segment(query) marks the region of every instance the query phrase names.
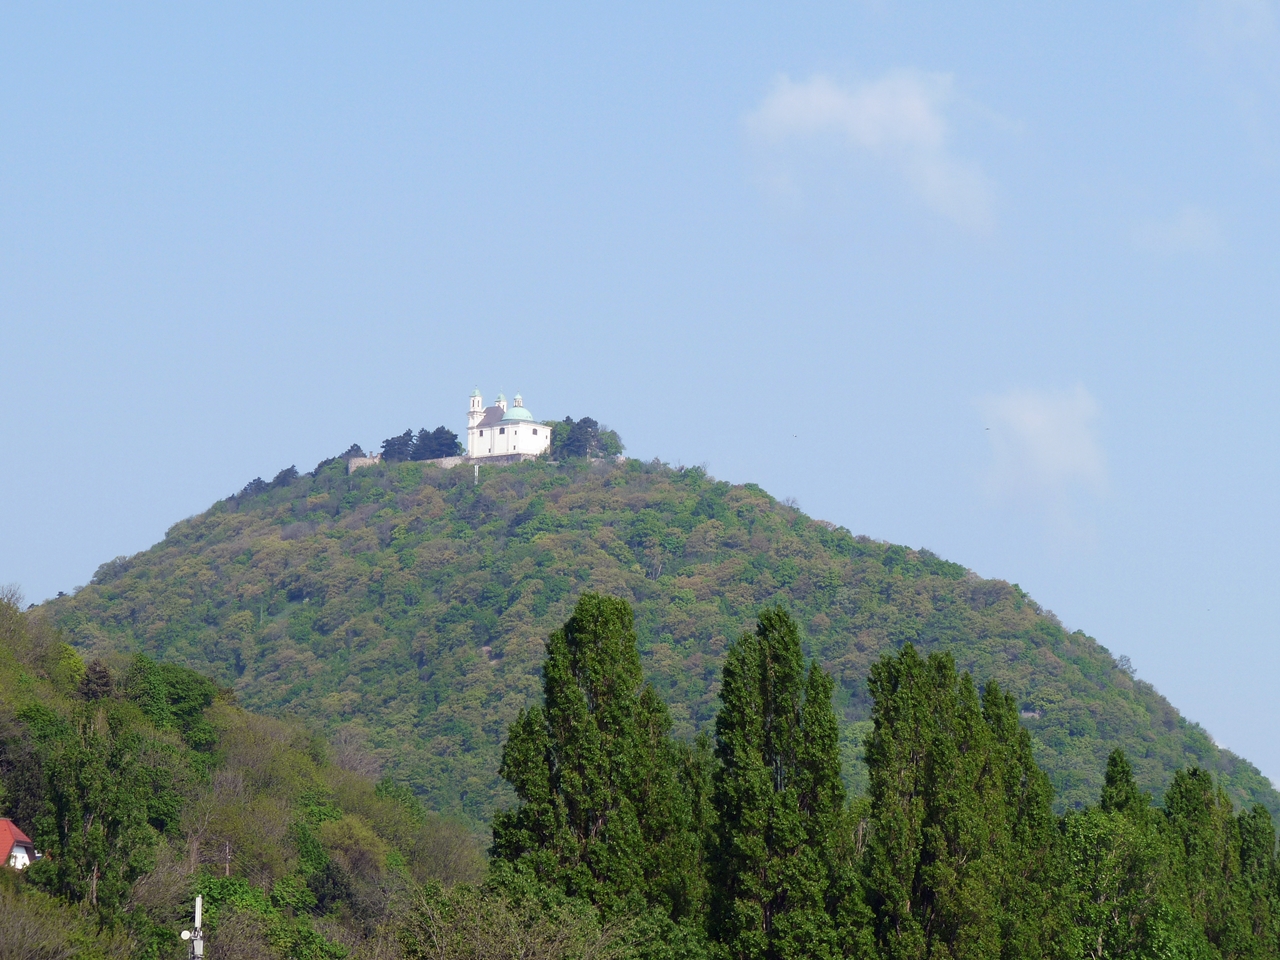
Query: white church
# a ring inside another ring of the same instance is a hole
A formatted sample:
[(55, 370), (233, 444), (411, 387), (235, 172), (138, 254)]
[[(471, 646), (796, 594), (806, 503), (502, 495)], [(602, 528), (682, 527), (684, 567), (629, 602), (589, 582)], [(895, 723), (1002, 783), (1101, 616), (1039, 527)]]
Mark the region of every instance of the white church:
[(479, 389), (471, 393), (468, 415), (467, 457), (471, 459), (490, 457), (520, 455), (536, 456), (550, 450), (550, 426), (535, 420), (523, 403), (522, 397), (517, 393), (509, 409), (505, 396), (499, 393), (493, 406), (485, 408)]

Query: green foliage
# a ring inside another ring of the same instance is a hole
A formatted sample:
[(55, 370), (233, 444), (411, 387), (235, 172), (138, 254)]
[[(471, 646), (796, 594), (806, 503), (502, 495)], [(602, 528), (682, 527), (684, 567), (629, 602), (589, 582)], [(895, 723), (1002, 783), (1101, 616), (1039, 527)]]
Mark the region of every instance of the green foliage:
[(33, 839), (47, 856), (30, 868), (32, 881), (74, 902), (83, 901), (109, 915), (123, 905), (131, 884), (152, 866), (158, 831), (170, 826), (178, 805), (173, 778), (178, 771), (169, 763), (150, 765), (141, 759), (147, 749), (147, 734), (131, 723), (126, 711), (84, 708), (56, 725), (29, 709), (18, 713), (19, 720), (32, 720), (46, 778), (46, 802), (43, 814), (35, 822)]
[(163, 541), (142, 555), (105, 564), (89, 587), (52, 603), (49, 612), (80, 648), (109, 661), (121, 652), (187, 666), (229, 688), (249, 708), (298, 715), (339, 740), (350, 729), (431, 807), (485, 822), (513, 797), (498, 775), (500, 741), (518, 715), (539, 703), (544, 640), (587, 590), (608, 593), (631, 603), (643, 672), (669, 708), (675, 734), (686, 741), (711, 728), (724, 652), (763, 607), (780, 601), (806, 631), (805, 652), (832, 675), (847, 785), (867, 783), (860, 755), (872, 708), (865, 677), (880, 655), (910, 642), (923, 653), (945, 650), (963, 670), (994, 681), (1014, 699), (1037, 760), (1055, 786), (1057, 809), (1080, 808), (1098, 798), (1108, 753), (1123, 747), (1143, 788), (1160, 796), (1178, 767), (1211, 770), (1235, 804), (1261, 803), (1280, 814), (1278, 796), (1253, 766), (1221, 749), (1083, 632), (1069, 633), (1013, 584), (980, 579), (924, 550), (876, 542), (812, 520), (754, 487), (716, 482), (699, 469), (672, 470), (659, 464), (569, 461), (484, 468), (476, 486), (469, 468), (449, 471), (416, 463), (377, 465), (349, 475), (340, 459), (289, 485), (221, 502), (205, 513), (174, 525)]
[(501, 773), (512, 785), (521, 804), (498, 815), (493, 825), (493, 855), (518, 865), (569, 896), (588, 900), (608, 917), (640, 913), (655, 905), (676, 922), (691, 919), (700, 923), (703, 906), (699, 826), (694, 820), (694, 804), (682, 776), (681, 749), (669, 739), (670, 722), (665, 706), (642, 678), (630, 608), (623, 600), (584, 593), (564, 627), (551, 634), (543, 673), (544, 705), (524, 711), (512, 726), (503, 754)]
[(645, 956), (636, 949), (643, 941), (643, 932), (632, 922), (601, 923), (598, 914), (583, 902), (537, 890), (461, 885), (450, 888), (430, 883), (418, 895), (398, 936), (407, 960), (609, 960)]
[(726, 956), (738, 958), (817, 958), (838, 956), (836, 925), (832, 913), (837, 844), (844, 805), (844, 790), (840, 776), (836, 719), (831, 707), (832, 681), (815, 663), (806, 672), (798, 628), (781, 606), (762, 612), (756, 633), (746, 633), (730, 648), (725, 662), (721, 709), (716, 719), (715, 828), (712, 934)]
[[(233, 924), (242, 925), (245, 918), (255, 919), (265, 941), (279, 956), (299, 960), (340, 960), (349, 954), (345, 948), (327, 939), (318, 932), (308, 916), (294, 914), (293, 903), (266, 896), (264, 891), (241, 878), (205, 878), (197, 888), (206, 901), (205, 926), (210, 935), (210, 956), (231, 954), (226, 949), (219, 951), (220, 927)], [(297, 887), (285, 884), (292, 894)]]
[(464, 448), (456, 434), (444, 426), (440, 426), (431, 431), (421, 429), (416, 436), (411, 456), (412, 460), (419, 461), (456, 456), (464, 453)]
[(382, 459), (387, 462), (407, 461), (411, 459), (414, 447), (414, 435), (411, 429), (406, 429), (403, 434), (383, 440), (381, 447)]
[[(68, 669), (68, 648), (37, 614), (22, 614), (15, 599), (0, 596), (0, 783), (5, 813), (30, 835), (45, 856), (20, 874), (0, 870), (0, 956), (173, 958), (182, 954), (176, 931), (189, 924), (192, 897), (203, 890), (219, 956), (338, 957), (354, 944), (384, 943), (408, 888), (418, 880), (475, 881), (484, 868), (477, 838), (459, 824), (429, 812), (405, 790), (328, 762), (329, 748), (303, 727), (249, 714), (219, 697), (216, 685), (182, 667), (137, 656), (117, 662), (121, 683), (111, 682), (111, 667)], [(344, 761), (365, 762), (348, 747), (337, 752)], [(30, 933), (54, 922), (57, 930)]]
[(1099, 805), (1067, 813), (1056, 825), (1050, 813), (1050, 786), (1031, 758), (1029, 737), (1018, 725), (1014, 701), (988, 683), (980, 701), (969, 675), (958, 675), (950, 658), (936, 653), (923, 660), (908, 644), (897, 656), (883, 658), (871, 671), (875, 730), (866, 750), (871, 782), (864, 889), (880, 957), (1244, 958), (1280, 956), (1274, 921), (1277, 886), (1275, 835), (1269, 814), (1259, 805), (1238, 814), (1214, 777), (1196, 767), (1177, 771), (1160, 808), (1137, 785), (1129, 761), (1120, 750), (1110, 754)]
[(464, 451), (456, 433), (443, 426), (439, 426), (433, 430), (420, 429), (416, 435), (410, 430), (406, 430), (403, 434), (384, 440), (381, 446), (383, 460), (387, 462), (420, 461), (461, 455)]
[(1044, 957), (1066, 952), (1054, 939), (1060, 925), (1055, 895), (1055, 830), (1048, 782), (1031, 757), (1029, 736), (1018, 724), (1014, 702), (992, 682), (981, 697), (968, 674), (959, 676), (949, 655), (936, 653), (923, 660), (909, 643), (897, 656), (886, 656), (871, 669), (874, 731), (866, 749), (871, 788), (870, 841), (866, 863), (870, 905), (880, 954), (888, 958), (951, 957)]
[[(807, 664), (798, 620), (782, 605), (769, 605), (726, 653), (714, 752), (706, 735), (684, 741), (645, 673), (633, 611), (626, 601), (586, 591), (546, 646), (541, 701), (517, 715), (500, 766), (520, 802), (495, 819), (491, 867), (483, 884), (475, 842), (463, 825), (428, 811), (401, 778), (381, 777), (362, 727), (347, 725), (330, 745), (298, 725), (247, 713), (187, 669), (139, 654), (87, 669), (40, 613), (23, 615), (12, 596), (0, 596), (0, 780), (7, 813), (22, 811), (46, 857), (21, 874), (0, 871), (0, 954), (160, 959), (181, 953), (175, 934), (196, 892), (204, 893), (211, 956), (321, 959), (351, 956), (578, 958), (664, 960), (833, 958), (1162, 958), (1268, 960), (1280, 957), (1280, 882), (1273, 820), (1261, 803), (1238, 811), (1226, 788), (1233, 780), (1191, 765), (1176, 771), (1159, 804), (1142, 787), (1130, 758), (1118, 748), (1101, 764), (1098, 803), (1053, 816), (1053, 792), (1016, 699), (991, 678), (981, 687), (942, 650), (921, 656), (910, 642), (871, 665), (869, 720), (842, 739), (833, 705), (835, 685), (816, 660)], [(839, 760), (855, 742), (863, 747), (868, 793), (846, 804)]]
[(615, 457), (621, 454), (624, 448), (620, 438), (616, 432), (600, 425), (593, 418), (584, 417), (576, 421), (566, 415), (563, 421), (551, 424), (552, 432), (550, 449), (551, 457), (557, 460), (587, 457)]
[[(1037, 765), (1015, 701), (993, 681), (980, 688), (944, 653), (921, 657), (911, 644), (875, 663), (870, 675), (873, 729), (865, 747), (871, 793), (845, 807), (831, 680), (816, 664), (805, 665), (799, 628), (780, 606), (762, 611), (756, 631), (738, 638), (726, 655), (714, 759), (698, 749), (683, 756), (700, 773), (684, 780), (687, 809), (698, 810), (683, 845), (697, 861), (695, 835), (705, 836), (710, 901), (704, 936), (693, 913), (680, 916), (672, 901), (643, 892), (642, 866), (660, 860), (667, 837), (650, 829), (630, 783), (653, 780), (655, 741), (667, 738), (665, 725), (652, 724), (649, 742), (632, 735), (645, 700), (629, 610), (622, 602), (587, 593), (564, 628), (551, 636), (544, 675), (545, 708), (521, 715), (504, 749), (503, 770), (523, 803), (495, 820), (493, 869), (485, 889), (428, 890), (401, 935), (411, 956), (503, 956), (562, 949), (587, 952), (608, 923), (631, 932), (616, 944), (617, 956), (779, 960), (840, 957), (894, 960), (1019, 958), (1274, 958), (1280, 956), (1276, 926), (1277, 862), (1273, 821), (1260, 804), (1238, 814), (1214, 777), (1194, 767), (1177, 772), (1160, 808), (1139, 787), (1123, 752), (1109, 756), (1099, 805), (1054, 818), (1049, 780)], [(562, 935), (586, 939), (552, 948), (525, 905), (532, 901), (540, 916), (568, 910), (558, 921)]]
[(103, 929), (90, 917), (84, 915), (58, 899), (7, 877), (0, 884), (0, 957), (26, 960), (123, 960), (130, 955), (130, 938), (123, 930)]

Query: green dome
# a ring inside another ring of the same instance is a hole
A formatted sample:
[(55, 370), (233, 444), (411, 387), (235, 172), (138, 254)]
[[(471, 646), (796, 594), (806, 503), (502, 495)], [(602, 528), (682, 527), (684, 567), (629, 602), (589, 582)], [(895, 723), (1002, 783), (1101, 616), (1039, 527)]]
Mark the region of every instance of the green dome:
[(472, 392), (470, 396), (473, 397), (478, 397), (480, 396), (480, 392), (477, 388), (472, 391)]
[(524, 406), (512, 406), (502, 418), (502, 422), (513, 421), (534, 421), (531, 414)]

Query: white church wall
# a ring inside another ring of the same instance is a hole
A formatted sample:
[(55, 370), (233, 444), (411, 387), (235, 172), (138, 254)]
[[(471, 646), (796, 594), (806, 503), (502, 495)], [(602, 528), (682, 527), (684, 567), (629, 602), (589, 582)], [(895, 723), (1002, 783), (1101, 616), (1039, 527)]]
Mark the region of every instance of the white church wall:
[[(485, 409), (482, 398), (470, 398), (466, 448), (468, 457), (475, 459), (493, 456), (527, 455), (536, 456), (547, 452), (550, 447), (550, 426), (532, 421), (510, 421), (498, 423), (481, 430), (477, 424), (483, 418)], [(496, 406), (505, 411), (510, 407), (505, 403), (494, 402)]]

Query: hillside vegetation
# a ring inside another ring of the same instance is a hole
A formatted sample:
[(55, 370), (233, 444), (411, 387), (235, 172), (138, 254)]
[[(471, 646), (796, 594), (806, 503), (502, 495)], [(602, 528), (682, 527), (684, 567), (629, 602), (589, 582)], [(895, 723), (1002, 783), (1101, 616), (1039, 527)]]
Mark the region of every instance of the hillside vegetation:
[(944, 652), (981, 684), (994, 679), (1012, 696), (1060, 811), (1097, 802), (1110, 750), (1124, 748), (1140, 786), (1160, 796), (1180, 766), (1211, 770), (1233, 801), (1280, 811), (1280, 798), (1254, 766), (1222, 749), (1084, 632), (1069, 632), (1014, 584), (983, 579), (924, 550), (871, 541), (806, 516), (755, 486), (719, 483), (698, 469), (675, 470), (658, 463), (574, 460), (481, 468), (477, 486), (470, 467), (451, 470), (416, 462), (377, 465), (348, 476), (341, 460), (219, 502), (203, 514), (178, 523), (151, 550), (104, 564), (87, 587), (48, 604), (47, 615), (89, 656), (139, 653), (211, 676), (250, 708), (303, 718), (381, 765), (435, 808), (486, 823), (514, 798), (498, 776), (500, 745), (520, 711), (539, 702), (545, 640), (587, 589), (623, 598), (633, 605), (644, 673), (669, 707), (675, 736), (688, 740), (713, 722), (725, 649), (768, 604), (779, 603), (802, 625), (806, 653), (833, 675), (846, 783), (857, 794), (867, 787), (861, 744), (870, 732), (869, 667), (909, 641), (923, 653)]
[(0, 867), (0, 956), (48, 960), (134, 957), (143, 960), (186, 956), (177, 931), (191, 926), (193, 897), (203, 892), (212, 957), (317, 959), (378, 953), (378, 946), (396, 939), (404, 909), (421, 882), (475, 880), (485, 867), (477, 837), (460, 825), (429, 813), (404, 789), (374, 778), (376, 763), (349, 748), (331, 747), (300, 725), (250, 714), (233, 703), (230, 692), (183, 667), (136, 655), (84, 662), (37, 613), (22, 614), (11, 591), (0, 595), (0, 810), (30, 836), (43, 856), (21, 873)]

